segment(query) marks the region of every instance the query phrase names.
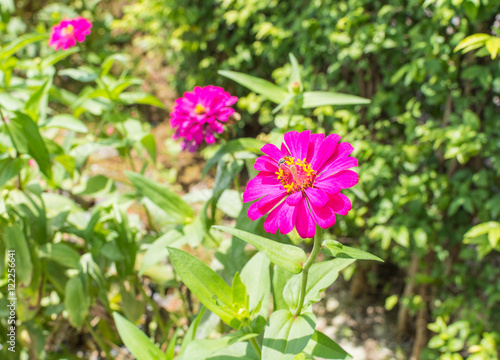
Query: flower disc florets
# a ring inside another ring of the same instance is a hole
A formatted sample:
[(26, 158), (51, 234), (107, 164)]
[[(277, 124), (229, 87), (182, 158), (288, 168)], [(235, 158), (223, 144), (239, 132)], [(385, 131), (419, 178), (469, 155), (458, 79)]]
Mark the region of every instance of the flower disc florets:
[(243, 196), (244, 202), (258, 200), (248, 209), (248, 215), (253, 221), (269, 213), (264, 223), (264, 227), (267, 232), (274, 233), (279, 229), (282, 234), (287, 234), (295, 228), (302, 238), (313, 237), (316, 231), (316, 224), (325, 229), (335, 224), (336, 214), (346, 215), (351, 208), (351, 204), (348, 198), (341, 193), (341, 189), (350, 188), (358, 182), (358, 175), (348, 168), (357, 166), (357, 159), (349, 156), (354, 148), (348, 143), (339, 143), (340, 136), (333, 134), (326, 137), (322, 134), (310, 134), (310, 131), (299, 132), (289, 132), (284, 135), (284, 143), (279, 148), (271, 144), (265, 145), (261, 150), (265, 155), (258, 158), (255, 163), (254, 168), (259, 171), (258, 175), (249, 182)]

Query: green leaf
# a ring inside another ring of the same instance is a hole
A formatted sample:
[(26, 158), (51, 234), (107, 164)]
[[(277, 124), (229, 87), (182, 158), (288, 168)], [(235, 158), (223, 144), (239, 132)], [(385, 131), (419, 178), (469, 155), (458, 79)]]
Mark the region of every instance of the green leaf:
[(457, 52), (464, 49), (464, 53), (480, 47), (484, 45), (484, 44), (490, 37), (490, 35), (486, 34), (479, 33), (477, 34), (471, 35), (465, 38), (458, 44), (454, 50), (454, 52)]
[(232, 80), (244, 86), (250, 90), (265, 97), (271, 101), (277, 104), (282, 103), (285, 98), (288, 94), (288, 92), (274, 84), (266, 80), (256, 77), (248, 75), (243, 73), (231, 71), (218, 71), (218, 75), (219, 74)]
[(232, 288), (232, 304), (243, 308), (248, 309), (249, 305), (249, 296), (245, 285), (242, 281), (240, 276), (237, 271), (233, 279)]
[(30, 110), (36, 114), (45, 114), (45, 110), (41, 107), (47, 105), (42, 105), (42, 101), (47, 98), (46, 97), (52, 85), (52, 78), (50, 77), (32, 94), (28, 100), (25, 105), (25, 110)]
[(156, 264), (163, 259), (167, 258), (168, 254), (166, 247), (171, 246), (184, 236), (178, 231), (174, 229), (169, 231), (154, 241), (147, 250), (143, 258), (142, 257), (141, 267), (139, 272), (139, 276), (142, 276), (147, 269)]
[(80, 120), (71, 115), (65, 114), (60, 114), (62, 115), (57, 115), (49, 119), (45, 124), (41, 125), (41, 127), (48, 128), (59, 128), (71, 130), (80, 133), (88, 133), (88, 129), (84, 123)]
[(167, 247), (173, 264), (178, 275), (184, 283), (199, 300), (210, 310), (219, 316), (222, 320), (235, 329), (239, 328), (240, 322), (236, 313), (231, 309), (232, 305), (232, 293), (231, 289), (218, 274), (200, 260), (184, 251), (169, 247)]
[(73, 47), (63, 51), (58, 51), (51, 54), (46, 57), (44, 57), (40, 65), (41, 69), (45, 69), (49, 66), (53, 65), (71, 55), (79, 51), (79, 47)]
[(249, 243), (254, 246), (265, 255), (272, 262), (290, 272), (297, 274), (301, 272), (303, 263), (305, 262), (307, 258), (305, 252), (298, 247), (279, 243), (275, 241), (240, 230), (223, 226), (213, 226), (214, 228), (231, 234)]
[(84, 283), (81, 276), (75, 276), (68, 280), (65, 287), (65, 296), (64, 303), (65, 307), (68, 312), (70, 324), (75, 327), (80, 328), (84, 323), (89, 311), (90, 303), (90, 299)]
[(3, 60), (13, 55), (24, 47), (34, 42), (42, 40), (47, 39), (47, 35), (45, 34), (42, 35), (38, 34), (29, 34), (19, 37), (13, 41), (9, 44), (1, 48), (0, 53), (0, 60)]
[(19, 152), (28, 152), (36, 161), (41, 170), (47, 177), (51, 178), (52, 176), (51, 166), (48, 152), (46, 148), (37, 126), (30, 117), (23, 113), (19, 112), (14, 112), (15, 116), (11, 120), (8, 127), (11, 138)]
[(337, 241), (333, 240), (325, 240), (322, 245), (322, 253), (328, 256), (336, 257), (341, 258), (348, 258), (362, 260), (372, 260), (379, 261), (383, 262), (383, 260), (376, 256), (364, 251), (354, 248), (346, 246)]
[(115, 61), (120, 61), (123, 65), (127, 65), (128, 59), (124, 54), (117, 53), (119, 54), (114, 54), (109, 56), (102, 62), (101, 67), (101, 72), (100, 77), (105, 76), (111, 69)]
[(228, 347), (233, 344), (255, 337), (258, 334), (246, 334), (242, 332), (237, 332), (225, 336), (218, 339), (197, 339), (190, 342), (185, 351), (183, 355), (177, 359), (182, 360), (199, 360), (212, 359), (211, 355), (223, 349)]
[(485, 44), (486, 48), (490, 54), (491, 55), (491, 59), (495, 59), (497, 56), (500, 49), (500, 38), (494, 36), (490, 36), (490, 37), (486, 42)]
[(125, 345), (137, 360), (157, 360), (164, 359), (164, 355), (162, 351), (141, 331), (132, 323), (115, 311), (113, 315), (116, 326), (121, 339)]
[(54, 159), (53, 158), (54, 162), (59, 162), (72, 177), (75, 169), (75, 161), (73, 157), (69, 155), (58, 155)]
[(126, 92), (119, 94), (119, 98), (123, 103), (127, 105), (142, 104), (155, 106), (164, 109), (163, 103), (157, 98), (153, 95), (143, 92)]
[(313, 334), (316, 323), (316, 316), (312, 313), (305, 313), (295, 317), (289, 310), (279, 310), (272, 313), (268, 324), (265, 329), (262, 356), (262, 360), (293, 360), (296, 355), (303, 351)]
[(340, 360), (348, 360), (353, 357), (343, 350), (337, 343), (332, 340), (327, 336), (321, 332), (315, 331), (306, 347), (304, 351), (310, 355), (325, 359)]
[(5, 240), (7, 251), (12, 250), (15, 252), (15, 262), (19, 265), (15, 267), (16, 274), (16, 281), (21, 284), (27, 285), (31, 283), (32, 275), (33, 265), (29, 248), (28, 242), (21, 228), (17, 223), (12, 225), (7, 225), (3, 227), (3, 236)]
[(193, 209), (175, 193), (163, 185), (134, 172), (126, 171), (124, 173), (141, 195), (146, 197), (156, 204), (171, 216), (179, 223), (185, 223), (190, 221), (194, 214)]
[(208, 160), (202, 172), (202, 176), (205, 176), (207, 172), (221, 160), (224, 155), (229, 154), (233, 154), (240, 151), (248, 151), (260, 154), (260, 150), (265, 144), (255, 139), (249, 138), (240, 138), (238, 139), (232, 140), (225, 144), (221, 146), (214, 156)]
[(184, 336), (182, 341), (180, 350), (179, 351), (178, 356), (182, 355), (189, 344), (189, 343), (193, 341), (196, 335), (197, 329), (204, 314), (206, 310), (206, 307), (201, 307), (196, 317), (189, 327), (188, 330)]
[(14, 158), (8, 157), (0, 160), (0, 188), (13, 177), (19, 174), (24, 165), (25, 161), (21, 158)]
[(269, 311), (270, 293), (270, 262), (263, 253), (257, 253), (246, 263), (241, 273), (241, 280), (245, 285), (249, 295), (249, 311), (252, 312), (259, 306), (260, 306), (259, 314), (265, 318), (267, 317)]
[(303, 108), (315, 108), (320, 106), (333, 105), (350, 105), (369, 104), (371, 101), (368, 99), (352, 95), (345, 94), (332, 92), (318, 91), (312, 92), (304, 92), (304, 99)]
[(491, 222), (487, 222), (479, 224), (473, 227), (468, 231), (465, 233), (464, 238), (474, 238), (488, 233), (492, 230), (496, 229), (500, 229), (500, 224), (499, 222), (489, 221)]
[(70, 246), (64, 243), (49, 243), (42, 245), (39, 249), (39, 257), (48, 259), (68, 268), (77, 268), (80, 260), (80, 254)]
[(61, 76), (67, 76), (77, 81), (82, 82), (91, 82), (97, 79), (99, 77), (98, 76), (91, 68), (87, 67), (80, 67), (76, 69), (64, 69), (59, 71), (58, 74)]
[(156, 143), (155, 138), (153, 134), (149, 133), (144, 136), (140, 141), (146, 150), (152, 161), (156, 164), (156, 155), (157, 157)]
[(298, 83), (300, 88), (299, 94), (300, 93), (301, 93), (303, 89), (300, 73), (299, 65), (297, 60), (295, 56), (291, 53), (289, 53), (289, 55), (291, 66), (291, 74), (289, 84), (289, 93), (293, 93), (292, 83)]
[[(339, 272), (354, 262), (354, 259), (345, 259), (337, 258), (335, 259), (313, 264), (309, 270), (309, 274), (306, 289), (306, 293), (304, 301), (304, 308), (307, 308), (311, 304), (321, 300), (321, 293), (328, 287), (335, 282), (338, 276)], [(294, 275), (286, 285), (283, 292), (284, 298), (287, 303), (292, 309), (296, 309), (298, 305), (302, 279), (302, 275)]]
[(289, 309), (288, 305), (285, 300), (283, 295), (283, 291), (285, 287), (288, 282), (294, 275), (291, 273), (285, 270), (280, 267), (274, 267), (273, 271), (273, 275), (272, 282), (273, 289), (272, 293), (273, 293), (274, 310)]

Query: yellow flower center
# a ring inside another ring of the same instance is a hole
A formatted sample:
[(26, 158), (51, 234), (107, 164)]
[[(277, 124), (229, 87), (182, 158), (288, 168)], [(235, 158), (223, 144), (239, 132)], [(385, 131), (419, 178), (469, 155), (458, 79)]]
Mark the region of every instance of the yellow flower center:
[(313, 186), (316, 176), (316, 171), (313, 170), (310, 164), (305, 161), (305, 159), (301, 160), (290, 156), (285, 156), (279, 163), (279, 169), (276, 173), (277, 179), (281, 181), (288, 194), (291, 194), (298, 191), (303, 191), (307, 188)]
[(197, 104), (195, 108), (195, 112), (198, 114), (201, 114), (205, 112), (206, 110), (204, 106), (200, 104)]
[(74, 34), (74, 30), (75, 30), (73, 25), (70, 24), (61, 30), (61, 34), (66, 37), (66, 36), (70, 36)]

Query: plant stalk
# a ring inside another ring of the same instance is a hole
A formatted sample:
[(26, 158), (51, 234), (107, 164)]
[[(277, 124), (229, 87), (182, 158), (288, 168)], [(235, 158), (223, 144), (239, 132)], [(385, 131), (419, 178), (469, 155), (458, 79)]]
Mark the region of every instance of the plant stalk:
[(260, 348), (255, 339), (256, 338), (250, 338), (249, 341), (253, 346), (257, 353), (260, 360), (262, 357), (262, 353)]
[(316, 234), (314, 238), (313, 248), (309, 257), (303, 266), (302, 277), (301, 291), (300, 293), (299, 304), (296, 311), (295, 316), (297, 316), (301, 313), (304, 303), (307, 286), (308, 274), (309, 269), (316, 260), (319, 254), (321, 248), (322, 242), (322, 230), (318, 225), (316, 229)]

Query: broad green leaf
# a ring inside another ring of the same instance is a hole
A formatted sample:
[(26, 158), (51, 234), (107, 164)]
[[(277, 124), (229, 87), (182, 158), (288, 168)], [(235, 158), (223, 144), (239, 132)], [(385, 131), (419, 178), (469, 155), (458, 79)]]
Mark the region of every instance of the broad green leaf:
[(70, 268), (78, 268), (80, 260), (80, 254), (70, 246), (64, 243), (49, 243), (42, 245), (39, 249), (39, 257), (47, 259), (55, 262), (63, 266)]
[(8, 181), (15, 176), (19, 174), (21, 169), (22, 169), (25, 162), (22, 158), (14, 158), (8, 157), (0, 160), (0, 188)]
[(242, 281), (240, 276), (237, 271), (233, 279), (232, 288), (232, 304), (243, 308), (248, 309), (249, 305), (249, 296), (245, 285)]
[[(46, 148), (37, 126), (30, 117), (23, 113), (19, 112), (15, 112), (15, 116), (11, 120), (8, 126), (10, 135), (12, 140), (20, 152), (25, 152), (25, 150), (35, 159), (40, 169), (47, 177), (51, 178), (52, 176), (51, 166), (48, 152)], [(18, 142), (24, 140), (22, 143)]]
[(189, 222), (192, 218), (194, 214), (193, 209), (176, 194), (165, 186), (137, 173), (126, 171), (124, 173), (141, 195), (146, 197), (156, 204), (176, 220), (177, 222), (182, 223)]
[(79, 328), (83, 325), (88, 314), (90, 305), (90, 300), (88, 292), (81, 276), (75, 276), (68, 280), (65, 287), (65, 295), (64, 304), (69, 316), (69, 320), (72, 326)]
[(500, 49), (500, 38), (494, 36), (490, 36), (490, 37), (486, 42), (485, 44), (486, 48), (490, 54), (491, 55), (491, 59), (495, 59), (497, 56)]
[(60, 114), (62, 115), (57, 115), (49, 119), (45, 124), (41, 125), (41, 127), (48, 128), (61, 128), (71, 130), (80, 133), (88, 133), (88, 128), (82, 121), (78, 119), (73, 116), (66, 114)]
[(279, 310), (272, 313), (268, 324), (265, 329), (262, 356), (262, 360), (293, 360), (295, 356), (303, 351), (313, 334), (316, 323), (316, 316), (312, 313), (304, 313), (296, 317), (289, 310)]
[(278, 104), (282, 103), (285, 98), (288, 94), (288, 92), (276, 85), (266, 80), (256, 77), (248, 75), (243, 73), (231, 71), (218, 71), (218, 75), (219, 74), (232, 80), (244, 86), (250, 90), (256, 93), (265, 97), (271, 101)]
[(101, 72), (100, 77), (105, 76), (111, 69), (115, 61), (120, 61), (123, 65), (127, 65), (128, 61), (128, 59), (126, 55), (118, 53), (119, 54), (114, 54), (109, 56), (102, 62), (101, 67)]
[(157, 153), (156, 148), (156, 143), (155, 138), (153, 134), (149, 133), (144, 136), (141, 140), (141, 144), (143, 145), (146, 150), (152, 161), (156, 164), (156, 157)]
[(73, 47), (63, 51), (58, 51), (51, 54), (43, 58), (43, 59), (40, 65), (41, 69), (45, 69), (49, 66), (53, 65), (71, 55), (79, 51), (79, 47)]
[[(309, 274), (306, 289), (306, 293), (304, 301), (304, 308), (307, 308), (311, 304), (321, 300), (321, 293), (337, 279), (339, 272), (355, 261), (354, 259), (345, 259), (337, 258), (335, 259), (313, 264), (309, 270)], [(302, 279), (302, 275), (294, 275), (286, 285), (283, 293), (285, 300), (291, 309), (296, 309), (298, 305)]]
[(0, 60), (3, 60), (15, 54), (15, 53), (31, 43), (46, 39), (49, 37), (45, 34), (42, 35), (38, 34), (28, 34), (20, 37), (0, 49)]
[(67, 172), (68, 172), (72, 177), (75, 169), (75, 162), (74, 158), (70, 155), (57, 155), (53, 160), (58, 163), (62, 165)]
[(3, 228), (3, 236), (5, 240), (7, 251), (14, 250), (15, 254), (15, 263), (17, 264), (15, 268), (16, 282), (26, 285), (31, 284), (33, 265), (29, 248), (28, 242), (21, 228), (17, 223), (12, 225), (5, 225)]
[(36, 114), (41, 114), (44, 121), (45, 117), (46, 110), (42, 107), (46, 107), (46, 103), (45, 99), (52, 85), (52, 77), (50, 77), (32, 94), (28, 100), (25, 105), (25, 109), (30, 111)]
[(249, 308), (250, 312), (254, 311), (259, 305), (260, 307), (259, 314), (265, 318), (267, 317), (269, 311), (270, 293), (270, 263), (266, 256), (262, 253), (257, 253), (246, 263), (241, 273), (241, 280), (245, 285), (249, 295)]
[(142, 257), (141, 267), (139, 272), (139, 276), (142, 276), (147, 269), (161, 261), (162, 259), (166, 259), (168, 256), (167, 246), (171, 246), (184, 236), (182, 233), (174, 229), (168, 232), (161, 236), (153, 242), (147, 250), (143, 258)]
[(487, 234), (490, 231), (494, 229), (500, 229), (500, 224), (499, 222), (489, 221), (491, 222), (487, 222), (479, 224), (473, 227), (468, 231), (465, 233), (464, 238), (472, 238)]
[(124, 92), (119, 95), (119, 99), (125, 104), (127, 105), (142, 104), (155, 106), (163, 109), (164, 107), (163, 103), (157, 98), (153, 95), (143, 92)]
[(310, 355), (325, 359), (338, 360), (348, 360), (353, 357), (343, 350), (337, 343), (332, 340), (327, 336), (321, 332), (315, 331), (306, 347), (304, 351)]
[(61, 76), (67, 76), (73, 79), (74, 80), (81, 82), (91, 82), (97, 79), (99, 77), (98, 76), (91, 68), (87, 67), (79, 67), (81, 68), (73, 69), (64, 69), (59, 71), (58, 74)]
[(79, 195), (92, 195), (96, 196), (100, 194), (107, 194), (115, 190), (114, 181), (110, 178), (103, 175), (97, 175), (87, 179), (84, 183), (78, 186), (73, 188), (73, 193)]
[(322, 253), (328, 256), (336, 257), (341, 258), (348, 258), (362, 260), (372, 260), (379, 261), (383, 262), (383, 260), (376, 256), (364, 251), (354, 248), (346, 246), (337, 241), (333, 240), (325, 240), (322, 245)]
[(285, 106), (289, 104), (296, 95), (294, 94), (288, 94), (286, 98), (275, 108), (273, 109), (272, 114), (276, 114), (278, 112)]
[(140, 330), (132, 323), (118, 313), (114, 311), (113, 316), (120, 337), (127, 348), (137, 360), (162, 360), (165, 356), (161, 350)]
[(305, 262), (307, 258), (305, 252), (298, 247), (279, 243), (275, 241), (240, 230), (223, 226), (213, 226), (214, 228), (231, 234), (249, 243), (254, 246), (265, 255), (272, 262), (290, 272), (297, 274), (301, 272), (303, 263)]
[(260, 358), (255, 351), (252, 345), (248, 342), (238, 342), (227, 347), (212, 354), (207, 360), (260, 360)]
[(198, 327), (202, 318), (203, 317), (206, 310), (206, 307), (201, 307), (196, 317), (192, 322), (183, 338), (180, 349), (178, 355), (179, 356), (181, 356), (184, 352), (187, 347), (195, 338)]
[(280, 267), (275, 266), (273, 270), (272, 287), (273, 285), (273, 300), (274, 310), (289, 309), (288, 305), (285, 300), (283, 295), (283, 291), (285, 287), (288, 282), (294, 275), (291, 273), (285, 270)]
[(260, 154), (260, 150), (264, 144), (256, 139), (248, 138), (241, 138), (232, 140), (225, 144), (221, 146), (214, 156), (208, 160), (203, 170), (202, 176), (205, 176), (207, 172), (221, 160), (224, 155), (229, 154), (233, 154), (240, 151), (250, 151), (255, 153)]
[(315, 91), (313, 92), (304, 92), (304, 99), (303, 108), (315, 108), (320, 106), (333, 105), (348, 105), (369, 104), (371, 101), (367, 99), (352, 95), (345, 94), (332, 92), (320, 91)]
[(228, 347), (233, 344), (255, 337), (258, 334), (246, 334), (242, 332), (237, 332), (222, 337), (218, 339), (197, 339), (190, 342), (182, 356), (177, 359), (182, 360), (199, 360), (212, 359), (211, 355), (223, 349)]
[(236, 329), (240, 326), (240, 322), (236, 313), (231, 310), (232, 304), (232, 293), (231, 289), (218, 274), (200, 260), (184, 251), (169, 247), (167, 247), (173, 264), (178, 275), (184, 283), (199, 300), (210, 310), (221, 318), (225, 322), (232, 327)]

